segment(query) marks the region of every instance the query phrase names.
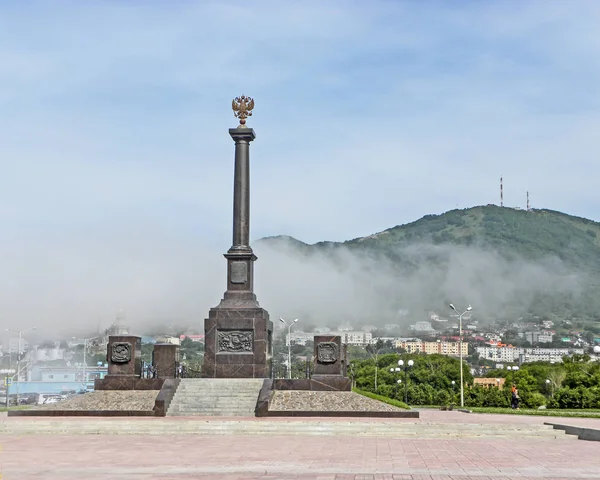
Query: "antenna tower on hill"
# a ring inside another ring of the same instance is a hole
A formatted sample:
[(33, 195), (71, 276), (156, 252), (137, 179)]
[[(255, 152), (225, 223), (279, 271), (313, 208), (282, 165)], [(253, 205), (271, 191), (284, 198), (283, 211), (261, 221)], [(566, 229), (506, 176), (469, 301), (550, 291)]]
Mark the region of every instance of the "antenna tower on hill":
[(527, 199), (526, 210), (529, 211), (531, 210), (530, 203), (529, 193), (527, 190)]
[(500, 206), (503, 207), (503, 179), (501, 175), (500, 182)]

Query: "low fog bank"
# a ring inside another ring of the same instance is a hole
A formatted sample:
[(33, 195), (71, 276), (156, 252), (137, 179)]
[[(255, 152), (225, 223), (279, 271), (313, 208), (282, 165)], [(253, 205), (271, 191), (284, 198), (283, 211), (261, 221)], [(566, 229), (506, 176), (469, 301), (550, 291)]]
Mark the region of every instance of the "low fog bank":
[[(317, 251), (308, 256), (287, 242), (263, 241), (256, 243), (255, 285), (259, 301), (273, 317), (301, 318), (304, 324), (335, 326), (345, 323), (355, 325), (397, 323), (405, 324), (426, 319), (426, 310), (437, 309), (441, 315), (446, 313), (448, 300), (460, 307), (470, 303), (481, 320), (525, 312), (539, 293), (567, 292), (576, 295), (581, 291), (582, 278), (571, 274), (559, 261), (550, 259), (540, 262), (508, 261), (493, 252), (470, 248), (424, 245), (409, 247), (396, 252), (410, 267), (402, 271), (384, 257), (338, 247), (333, 254)], [(193, 327), (201, 331), (209, 308), (218, 305), (226, 286), (226, 262), (222, 255), (228, 246), (221, 249), (208, 248), (199, 240), (141, 234), (137, 236), (47, 241), (42, 244), (24, 244), (3, 254), (3, 274), (0, 281), (0, 327), (18, 329), (34, 327), (45, 337), (89, 335), (106, 328), (115, 320), (118, 311), (122, 309), (133, 333), (144, 334), (172, 328)], [(406, 309), (410, 313), (401, 319), (398, 315), (398, 309)]]
[[(585, 282), (584, 276), (570, 271), (558, 259), (550, 258), (535, 262), (517, 258), (509, 261), (493, 251), (470, 247), (442, 245), (415, 245), (395, 250), (393, 255), (400, 258), (401, 265), (372, 252), (341, 247), (331, 250), (313, 250), (309, 255), (287, 240), (271, 240), (259, 243), (255, 249), (261, 259), (257, 290), (264, 305), (290, 317), (306, 317), (312, 325), (349, 323), (356, 326), (368, 324), (382, 326), (386, 323), (408, 324), (427, 319), (427, 311), (435, 310), (442, 316), (448, 316), (448, 303), (452, 302), (459, 308), (472, 304), (478, 320), (487, 321), (515, 318), (526, 313), (541, 295), (568, 294), (578, 298)], [(399, 310), (408, 311), (407, 315), (399, 315)]]

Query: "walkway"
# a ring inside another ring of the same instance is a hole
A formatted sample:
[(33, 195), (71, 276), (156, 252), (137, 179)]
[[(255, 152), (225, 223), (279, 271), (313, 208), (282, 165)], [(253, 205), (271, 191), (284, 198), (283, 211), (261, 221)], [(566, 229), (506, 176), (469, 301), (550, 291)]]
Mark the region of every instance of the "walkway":
[[(174, 420), (174, 433), (168, 436), (120, 435), (26, 435), (0, 438), (2, 480), (64, 480), (85, 479), (122, 480), (261, 479), (267, 480), (283, 479), (370, 479), (374, 480), (411, 479), (445, 480), (486, 479), (600, 479), (599, 443), (580, 441), (571, 437), (557, 438), (524, 438), (440, 439), (291, 435), (286, 436), (214, 435), (177, 435)], [(539, 425), (549, 417), (503, 416), (468, 414), (457, 412), (423, 411), (420, 420), (401, 419), (387, 420), (396, 422), (457, 424), (472, 423), (488, 425), (490, 429), (502, 428), (503, 423)], [(600, 419), (557, 420), (557, 421), (600, 428)], [(2, 422), (26, 422), (32, 419), (3, 417)], [(360, 419), (369, 423), (387, 421), (382, 419)], [(164, 418), (151, 421), (169, 421)]]

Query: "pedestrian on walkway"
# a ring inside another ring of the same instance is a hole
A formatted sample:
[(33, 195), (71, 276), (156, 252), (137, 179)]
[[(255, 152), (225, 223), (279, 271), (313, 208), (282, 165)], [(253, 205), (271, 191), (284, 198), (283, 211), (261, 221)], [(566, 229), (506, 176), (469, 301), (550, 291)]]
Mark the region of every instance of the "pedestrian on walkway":
[(519, 410), (519, 396), (517, 387), (513, 384), (511, 392), (511, 408), (514, 409)]

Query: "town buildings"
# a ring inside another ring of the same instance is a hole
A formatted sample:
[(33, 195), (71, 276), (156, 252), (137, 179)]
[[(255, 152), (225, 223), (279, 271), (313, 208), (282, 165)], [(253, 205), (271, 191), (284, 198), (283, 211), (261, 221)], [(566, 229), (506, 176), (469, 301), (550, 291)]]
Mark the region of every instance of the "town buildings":
[(530, 347), (515, 347), (511, 345), (497, 344), (496, 345), (482, 346), (475, 347), (475, 351), (479, 354), (480, 358), (501, 363), (510, 363), (519, 361), (528, 362), (542, 361), (555, 362), (562, 362), (562, 357), (576, 354), (583, 355), (586, 351), (582, 348), (552, 348)]
[[(400, 348), (409, 353), (441, 354), (452, 356), (460, 356), (461, 347), (460, 342), (437, 341), (433, 342), (429, 342), (418, 340), (407, 341), (405, 340), (397, 340), (394, 344), (395, 348)], [(468, 356), (468, 342), (462, 342), (462, 356)]]

